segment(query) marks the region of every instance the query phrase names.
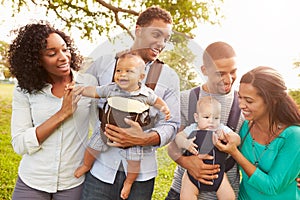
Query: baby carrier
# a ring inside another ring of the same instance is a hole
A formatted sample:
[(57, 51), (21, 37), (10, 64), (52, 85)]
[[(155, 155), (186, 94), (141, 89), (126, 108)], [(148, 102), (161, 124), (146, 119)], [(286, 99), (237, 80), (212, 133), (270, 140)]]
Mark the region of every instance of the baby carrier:
[[(145, 127), (150, 124), (151, 120), (149, 115), (149, 111), (150, 107), (141, 102), (137, 100), (120, 97), (112, 97), (107, 99), (107, 100), (104, 104), (103, 108), (99, 108), (99, 118), (101, 122), (101, 129), (104, 130), (107, 123), (115, 125), (119, 127), (126, 128), (130, 127), (124, 121), (125, 117), (126, 118), (130, 119), (139, 123), (141, 127)], [(150, 68), (147, 77), (145, 85), (153, 90), (155, 89), (162, 67), (163, 63), (157, 59), (154, 62)], [(117, 57), (116, 60), (117, 63)]]
[(101, 127), (103, 131), (106, 123), (111, 124), (120, 127), (125, 128), (129, 128), (129, 125), (125, 123), (124, 119), (127, 118), (139, 123), (141, 127), (143, 127), (149, 125), (151, 120), (150, 119), (149, 112), (150, 106), (143, 103), (137, 100), (124, 97), (114, 96), (116, 97), (112, 97), (108, 98), (104, 105), (104, 114), (101, 115)]

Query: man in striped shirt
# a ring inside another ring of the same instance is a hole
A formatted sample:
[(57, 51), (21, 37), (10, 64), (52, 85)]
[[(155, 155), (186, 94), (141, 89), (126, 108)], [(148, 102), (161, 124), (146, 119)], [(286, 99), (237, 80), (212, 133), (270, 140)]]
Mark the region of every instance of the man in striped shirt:
[[(228, 118), (234, 99), (234, 95), (233, 85), (236, 79), (236, 73), (237, 69), (236, 64), (236, 55), (234, 49), (228, 44), (224, 42), (216, 42), (209, 45), (205, 50), (203, 56), (203, 65), (201, 68), (202, 73), (207, 77), (207, 81), (202, 85), (200, 87), (199, 97), (210, 95), (218, 100), (222, 104), (221, 119), (221, 123), (227, 124)], [(178, 165), (175, 170), (172, 185), (167, 197), (166, 200), (180, 200), (181, 179), (185, 169), (187, 169), (192, 176), (204, 184), (212, 184), (212, 180), (217, 178), (217, 173), (219, 170), (219, 165), (210, 165), (203, 162), (204, 159), (213, 159), (207, 155), (201, 158), (198, 156), (183, 156), (180, 149), (179, 150), (173, 141), (168, 147), (168, 152), (170, 156)], [(181, 92), (181, 126), (179, 131), (190, 124), (189, 119), (189, 101), (191, 90)], [(227, 173), (228, 178), (237, 196), (239, 185), (239, 175), (236, 163)], [(207, 200), (212, 199), (217, 199), (216, 192), (201, 191), (197, 199), (203, 199)], [(240, 115), (236, 129), (237, 134), (243, 121), (242, 115)]]

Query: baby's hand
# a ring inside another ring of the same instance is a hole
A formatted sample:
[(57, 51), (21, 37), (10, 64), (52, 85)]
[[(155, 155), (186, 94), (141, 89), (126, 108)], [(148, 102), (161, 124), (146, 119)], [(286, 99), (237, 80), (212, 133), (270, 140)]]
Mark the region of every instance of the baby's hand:
[(198, 155), (198, 149), (197, 151), (198, 146), (194, 143), (194, 140), (197, 138), (195, 137), (194, 137), (190, 139), (186, 139), (186, 141), (184, 143), (184, 148), (187, 150), (191, 153), (195, 155)]
[(170, 112), (170, 111), (168, 107), (166, 106), (162, 106), (160, 110), (162, 112), (165, 114), (165, 120), (166, 120), (170, 119), (170, 115), (171, 117)]
[(66, 85), (65, 87), (65, 91), (68, 90), (72, 90), (74, 87), (75, 86), (75, 82), (73, 80), (72, 82)]
[(228, 127), (223, 125), (222, 125), (219, 127), (221, 128), (216, 131), (217, 139), (222, 141), (223, 143), (227, 143), (228, 141), (225, 136), (225, 135), (230, 136), (232, 142), (237, 146), (239, 146), (241, 142), (240, 136)]

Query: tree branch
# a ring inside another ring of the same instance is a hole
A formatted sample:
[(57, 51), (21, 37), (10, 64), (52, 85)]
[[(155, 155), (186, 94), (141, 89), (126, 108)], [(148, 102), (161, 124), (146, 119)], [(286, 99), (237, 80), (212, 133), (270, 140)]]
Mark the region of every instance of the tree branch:
[(114, 5), (109, 4), (102, 0), (95, 0), (99, 3), (108, 9), (114, 12), (115, 13), (121, 12), (131, 14), (136, 16), (140, 15), (138, 14), (140, 13), (132, 10), (125, 9), (118, 7), (112, 6)]
[(134, 37), (130, 31), (125, 25), (121, 23), (118, 16), (118, 12), (114, 12), (115, 16), (116, 24), (122, 28), (122, 29), (126, 30), (126, 31), (133, 40), (134, 38)]

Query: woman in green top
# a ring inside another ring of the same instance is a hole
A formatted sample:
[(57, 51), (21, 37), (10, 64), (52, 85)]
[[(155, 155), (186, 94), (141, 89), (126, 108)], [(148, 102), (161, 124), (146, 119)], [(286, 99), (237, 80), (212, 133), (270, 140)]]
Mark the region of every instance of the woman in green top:
[(285, 83), (281, 75), (276, 71), (269, 67), (258, 67), (244, 74), (240, 81), (239, 94), (239, 105), (246, 120), (239, 132), (243, 142), (238, 149), (231, 140), (230, 134), (224, 136), (227, 141), (226, 146), (218, 140), (216, 145), (219, 149), (232, 155), (241, 168), (242, 176), (242, 180), (240, 186), (239, 199), (253, 199), (257, 200), (276, 199), (280, 200), (284, 199), (295, 200), (300, 198), (300, 191), (295, 180), (300, 173), (300, 150), (299, 146), (300, 136), (300, 111), (293, 99), (287, 94)]

